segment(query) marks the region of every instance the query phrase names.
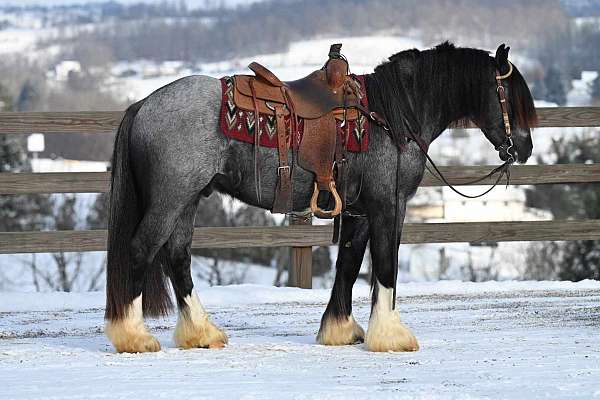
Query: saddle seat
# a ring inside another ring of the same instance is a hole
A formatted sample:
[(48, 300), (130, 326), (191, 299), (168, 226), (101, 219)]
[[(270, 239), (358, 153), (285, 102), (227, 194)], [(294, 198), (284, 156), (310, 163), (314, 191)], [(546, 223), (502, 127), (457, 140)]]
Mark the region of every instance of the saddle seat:
[[(289, 99), (293, 104), (295, 114), (299, 117), (307, 119), (313, 119), (321, 117), (337, 108), (342, 109), (346, 101), (346, 106), (353, 106), (359, 103), (360, 99), (356, 94), (355, 82), (344, 80), (330, 84), (328, 77), (338, 72), (333, 72), (336, 68), (329, 68), (329, 70), (318, 70), (301, 79), (287, 82), (282, 82), (268, 69), (253, 61), (248, 67), (255, 72), (256, 76), (240, 75), (235, 77), (234, 103), (241, 108), (248, 110), (255, 110), (252, 95), (251, 80), (258, 100), (259, 112), (264, 113), (273, 113), (272, 103), (287, 104), (287, 100), (284, 93), (288, 93)], [(331, 61), (328, 65), (333, 65)], [(344, 74), (345, 79), (348, 74)]]
[[(348, 73), (348, 63), (340, 52), (342, 44), (336, 44), (331, 46), (328, 60), (324, 67), (299, 80), (284, 82), (265, 67), (255, 62), (250, 63), (249, 67), (256, 75), (234, 75), (234, 104), (241, 109), (254, 112), (257, 125), (260, 125), (259, 113), (275, 115), (278, 143), (279, 157), (278, 180), (272, 212), (288, 213), (292, 211), (291, 173), (288, 158), (290, 130), (297, 129), (298, 118), (303, 118), (303, 135), (298, 151), (298, 163), (302, 168), (315, 173), (315, 186), (311, 202), (311, 209), (316, 216), (323, 218), (332, 218), (339, 214), (343, 207), (343, 201), (336, 189), (333, 173), (335, 167), (340, 169), (345, 159), (340, 146), (336, 120), (355, 120), (359, 114), (361, 94), (359, 86)], [(334, 210), (322, 210), (317, 205), (317, 199), (320, 191), (331, 192), (335, 202)], [(255, 132), (255, 170), (259, 170), (258, 149), (260, 126)], [(256, 171), (255, 175), (257, 195), (260, 200), (260, 182), (259, 175)], [(284, 119), (288, 115), (292, 121), (288, 130)]]

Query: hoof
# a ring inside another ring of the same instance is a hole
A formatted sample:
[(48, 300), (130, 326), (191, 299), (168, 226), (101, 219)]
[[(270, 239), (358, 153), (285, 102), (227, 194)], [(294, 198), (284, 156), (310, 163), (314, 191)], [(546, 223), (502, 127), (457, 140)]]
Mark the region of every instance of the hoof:
[(326, 317), (325, 315), (322, 320), (319, 332), (317, 336), (317, 342), (320, 344), (333, 346), (350, 345), (363, 342), (365, 336), (363, 328), (354, 320), (353, 315), (346, 318)]
[(404, 352), (419, 351), (419, 345), (417, 340), (410, 330), (401, 322), (399, 312), (394, 310), (381, 315), (374, 314), (371, 319), (365, 341), (366, 347), (369, 351), (380, 352), (386, 352), (390, 351), (397, 352)]
[(161, 347), (159, 342), (156, 338), (149, 334), (147, 335), (141, 336), (134, 338), (130, 338), (130, 340), (124, 343), (120, 344), (115, 344), (116, 352), (123, 353), (136, 353), (153, 352), (157, 352), (161, 350)]
[(198, 324), (182, 317), (178, 322), (175, 331), (174, 339), (176, 346), (183, 349), (198, 348), (206, 348), (213, 349), (224, 348), (228, 342), (228, 338), (224, 331), (212, 323), (207, 317)]
[(106, 326), (105, 333), (109, 338), (118, 353), (134, 353), (155, 352), (160, 351), (161, 347), (159, 341), (146, 331), (146, 329), (142, 326), (135, 327), (129, 326), (123, 321), (118, 321), (116, 322), (108, 322)]
[(140, 294), (127, 308), (125, 314), (122, 319), (110, 320), (106, 320), (105, 333), (112, 343), (118, 353), (134, 353), (155, 352), (160, 351), (161, 347), (157, 339), (149, 333), (144, 324), (142, 309), (142, 297)]

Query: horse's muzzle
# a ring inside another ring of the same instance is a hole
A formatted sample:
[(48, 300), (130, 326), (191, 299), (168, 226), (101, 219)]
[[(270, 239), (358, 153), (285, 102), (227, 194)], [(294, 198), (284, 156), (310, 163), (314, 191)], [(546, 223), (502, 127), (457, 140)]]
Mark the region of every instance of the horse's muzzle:
[(512, 159), (513, 161), (517, 161), (518, 154), (511, 138), (507, 137), (505, 141), (500, 145), (495, 147), (495, 150), (498, 151), (499, 157), (502, 161), (506, 161)]

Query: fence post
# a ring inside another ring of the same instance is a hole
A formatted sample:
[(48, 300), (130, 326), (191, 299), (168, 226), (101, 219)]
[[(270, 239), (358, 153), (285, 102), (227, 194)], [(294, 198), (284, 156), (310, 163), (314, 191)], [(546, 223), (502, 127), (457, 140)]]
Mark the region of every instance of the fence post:
[[(298, 287), (308, 289), (312, 288), (312, 247), (292, 247), (291, 250), (290, 265), (288, 283), (289, 286)], [(312, 214), (309, 212), (302, 214), (290, 214), (290, 225), (312, 225)]]

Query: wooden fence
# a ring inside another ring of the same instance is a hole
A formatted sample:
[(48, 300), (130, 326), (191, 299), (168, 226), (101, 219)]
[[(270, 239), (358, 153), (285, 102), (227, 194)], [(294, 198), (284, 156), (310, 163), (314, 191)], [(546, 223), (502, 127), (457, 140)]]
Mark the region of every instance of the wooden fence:
[[(587, 240), (600, 240), (600, 220), (574, 221), (495, 222), (453, 223), (427, 223), (405, 224), (402, 239), (403, 243), (432, 243), (506, 241)], [(292, 221), (292, 226), (279, 227), (197, 228), (194, 233), (193, 248), (223, 248), (292, 246), (292, 259), (290, 273), (290, 285), (311, 288), (311, 246), (331, 245), (332, 225), (318, 226), (301, 225), (301, 221)], [(106, 112), (36, 113), (0, 113), (0, 134), (61, 133), (82, 133), (105, 134), (115, 131), (123, 114), (119, 112)], [(101, 251), (106, 249), (106, 230), (89, 230), (82, 231), (0, 232), (0, 254), (24, 253)], [(109, 173), (104, 172), (96, 173), (0, 173), (0, 195), (55, 193), (99, 193), (108, 191)], [(517, 185), (558, 184), (600, 182), (600, 164), (565, 164), (561, 165), (536, 165), (516, 166), (512, 169), (511, 183)], [(539, 108), (540, 127), (600, 127), (600, 107)], [(491, 170), (492, 166), (441, 167), (451, 183), (460, 184), (480, 177)], [(427, 174), (420, 186), (439, 186), (441, 182)], [(479, 184), (492, 184), (493, 180)]]

